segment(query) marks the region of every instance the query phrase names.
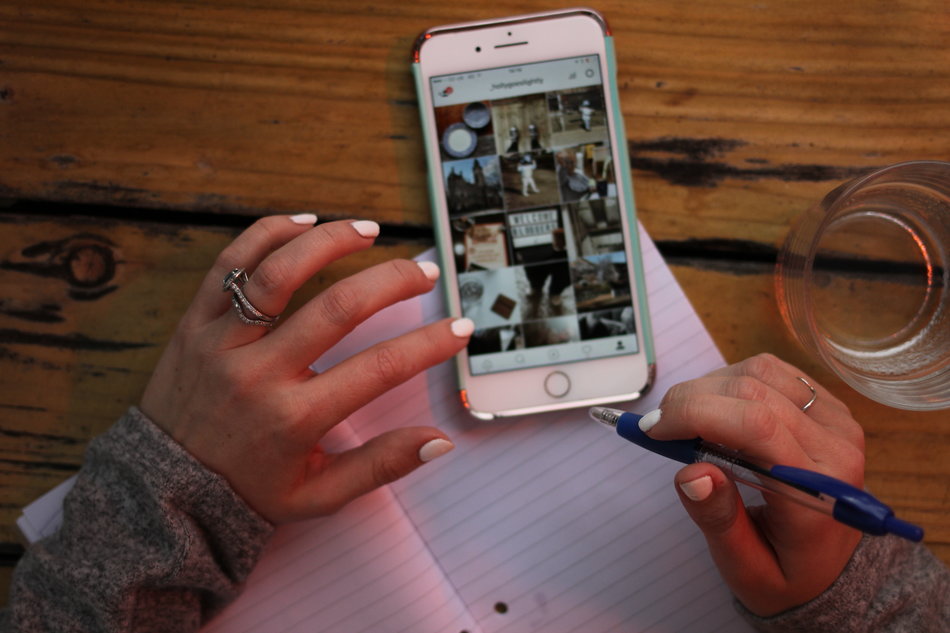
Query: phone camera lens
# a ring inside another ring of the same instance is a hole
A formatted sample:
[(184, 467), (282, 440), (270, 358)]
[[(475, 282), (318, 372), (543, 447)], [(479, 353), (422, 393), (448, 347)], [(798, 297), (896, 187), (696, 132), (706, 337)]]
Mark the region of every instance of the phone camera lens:
[(476, 52), (481, 52), (481, 48), (480, 46), (476, 46), (475, 49)]

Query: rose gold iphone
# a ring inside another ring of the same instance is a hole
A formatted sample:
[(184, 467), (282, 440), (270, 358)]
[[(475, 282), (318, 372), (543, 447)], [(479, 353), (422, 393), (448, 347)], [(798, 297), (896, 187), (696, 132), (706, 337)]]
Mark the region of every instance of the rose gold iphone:
[(482, 419), (634, 399), (650, 387), (655, 368), (623, 123), (617, 97), (612, 37), (602, 16), (587, 8), (436, 27), (419, 36), (413, 63), (424, 134), (436, 238), (443, 267), (443, 282), (450, 314), (473, 318), (477, 328), (466, 350), (456, 359), (460, 394), (471, 413)]

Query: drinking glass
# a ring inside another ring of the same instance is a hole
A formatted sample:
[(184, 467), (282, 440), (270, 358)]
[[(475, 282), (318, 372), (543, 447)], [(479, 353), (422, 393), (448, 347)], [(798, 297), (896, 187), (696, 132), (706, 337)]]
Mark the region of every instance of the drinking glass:
[(950, 407), (950, 296), (947, 267), (950, 250), (950, 162), (914, 161), (885, 167), (841, 185), (797, 219), (780, 250), (776, 270), (776, 296), (783, 319), (797, 340), (856, 390), (885, 405), (912, 410), (931, 410)]

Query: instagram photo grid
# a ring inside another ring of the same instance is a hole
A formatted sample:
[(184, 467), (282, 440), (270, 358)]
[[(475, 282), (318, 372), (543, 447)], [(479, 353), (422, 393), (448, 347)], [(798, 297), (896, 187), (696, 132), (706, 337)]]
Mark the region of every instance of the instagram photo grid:
[[(480, 355), (629, 335), (636, 331), (624, 251), (620, 210), (601, 86), (532, 94), (508, 99), (479, 101), (435, 108), (435, 115), (463, 315), (473, 319), (477, 328), (467, 349), (474, 365)], [(632, 352), (629, 346), (618, 340), (616, 352)]]

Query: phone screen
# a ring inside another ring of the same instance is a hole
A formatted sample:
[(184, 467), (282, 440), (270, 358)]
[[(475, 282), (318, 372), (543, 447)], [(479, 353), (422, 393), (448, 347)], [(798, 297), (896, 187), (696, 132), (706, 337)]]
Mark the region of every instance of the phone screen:
[(472, 319), (477, 327), (467, 349), (470, 373), (476, 375), (638, 353), (637, 328), (626, 255), (623, 223), (599, 58), (596, 54), (430, 77), (445, 197), (463, 315)]

